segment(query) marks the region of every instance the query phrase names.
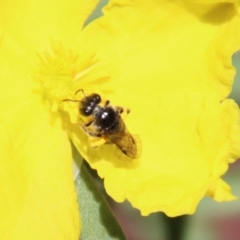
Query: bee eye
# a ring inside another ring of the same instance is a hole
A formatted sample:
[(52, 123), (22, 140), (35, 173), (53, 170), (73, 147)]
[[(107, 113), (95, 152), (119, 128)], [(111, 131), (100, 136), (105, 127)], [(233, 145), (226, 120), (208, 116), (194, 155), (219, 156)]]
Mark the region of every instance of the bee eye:
[(86, 107), (80, 109), (80, 114), (83, 114), (81, 115), (88, 117), (86, 116), (90, 116), (93, 112), (93, 108), (90, 104), (90, 106), (86, 106)]
[(99, 104), (101, 102), (101, 98), (100, 95), (96, 94), (95, 95), (93, 101), (96, 103), (94, 104)]

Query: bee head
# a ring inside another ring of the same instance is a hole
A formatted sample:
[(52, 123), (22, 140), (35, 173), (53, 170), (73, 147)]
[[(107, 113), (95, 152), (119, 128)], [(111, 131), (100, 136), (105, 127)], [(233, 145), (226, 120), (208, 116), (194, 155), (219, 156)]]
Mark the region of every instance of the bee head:
[(79, 110), (80, 114), (82, 114), (84, 116), (89, 116), (93, 114), (93, 112), (96, 107), (101, 101), (101, 99), (100, 95), (94, 93), (90, 95), (85, 97), (81, 100), (81, 102)]

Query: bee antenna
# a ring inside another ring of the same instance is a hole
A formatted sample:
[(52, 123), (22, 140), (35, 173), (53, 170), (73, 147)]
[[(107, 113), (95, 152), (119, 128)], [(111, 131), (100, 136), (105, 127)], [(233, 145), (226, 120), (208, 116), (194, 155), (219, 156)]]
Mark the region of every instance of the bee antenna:
[(76, 91), (75, 94), (75, 95), (79, 92), (81, 91), (84, 97), (86, 97), (84, 93), (83, 89), (80, 89)]
[(77, 102), (81, 102), (81, 100), (77, 100), (69, 99), (63, 99), (64, 103), (66, 101)]

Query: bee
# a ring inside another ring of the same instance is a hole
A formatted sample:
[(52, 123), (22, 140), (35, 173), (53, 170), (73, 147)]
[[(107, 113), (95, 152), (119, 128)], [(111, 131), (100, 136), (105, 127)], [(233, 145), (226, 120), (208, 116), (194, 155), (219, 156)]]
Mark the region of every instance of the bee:
[[(102, 106), (101, 104), (102, 100), (100, 95), (96, 93), (93, 93), (87, 96), (86, 97), (82, 88), (76, 91), (75, 95), (81, 91), (84, 97), (80, 100), (63, 99), (63, 101), (79, 102), (79, 114), (90, 119), (86, 124), (82, 119), (83, 123), (81, 126), (85, 133), (92, 137), (101, 138), (106, 139), (106, 143), (111, 143), (115, 144), (120, 151), (127, 156), (132, 159), (137, 158), (137, 145), (134, 139), (127, 129), (125, 124), (122, 119), (121, 115), (125, 110), (121, 107), (114, 107), (110, 105), (110, 101), (108, 99)], [(127, 114), (131, 111), (127, 110)]]

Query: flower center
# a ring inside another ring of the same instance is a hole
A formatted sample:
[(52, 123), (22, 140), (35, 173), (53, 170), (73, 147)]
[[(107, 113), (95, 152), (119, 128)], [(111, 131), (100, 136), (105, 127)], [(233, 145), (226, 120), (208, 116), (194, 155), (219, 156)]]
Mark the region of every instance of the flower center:
[(78, 104), (77, 102), (70, 104), (70, 102), (64, 101), (62, 100), (66, 99), (81, 100), (81, 97), (75, 96), (75, 92), (80, 89), (91, 91), (90, 89), (96, 89), (92, 91), (97, 91), (99, 84), (107, 79), (107, 75), (99, 71), (99, 62), (94, 59), (93, 56), (89, 57), (85, 57), (81, 58), (78, 53), (75, 53), (71, 50), (67, 50), (60, 44), (52, 44), (52, 54), (46, 52), (40, 55), (39, 56), (40, 62), (39, 60), (38, 68), (34, 76), (41, 85), (41, 94), (43, 99), (48, 105), (53, 112), (62, 111), (66, 111), (70, 113), (70, 118), (75, 122), (71, 116), (71, 112), (78, 110)]

